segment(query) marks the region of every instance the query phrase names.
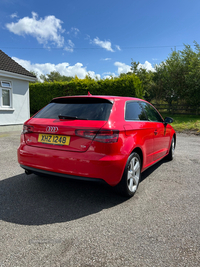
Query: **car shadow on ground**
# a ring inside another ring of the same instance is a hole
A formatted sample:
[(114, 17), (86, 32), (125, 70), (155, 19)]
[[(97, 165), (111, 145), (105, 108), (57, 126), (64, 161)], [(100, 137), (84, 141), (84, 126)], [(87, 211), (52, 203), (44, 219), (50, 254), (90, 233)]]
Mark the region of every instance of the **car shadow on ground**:
[[(0, 219), (9, 222), (24, 225), (39, 225), (56, 223), (70, 221), (100, 212), (101, 210), (113, 207), (127, 201), (127, 198), (121, 196), (115, 192), (112, 187), (101, 183), (76, 180), (66, 179), (54, 177), (40, 177), (33, 174), (27, 176), (25, 173), (0, 181), (1, 208)], [(142, 173), (141, 183), (156, 169), (164, 162), (163, 160)], [(138, 198), (137, 194), (133, 197), (133, 201), (137, 201), (139, 197)]]
[(0, 181), (1, 208), (0, 219), (6, 221), (19, 224), (28, 225), (40, 225), (47, 224), (70, 221), (99, 212), (104, 209), (112, 207), (126, 201), (126, 198), (117, 195), (111, 187), (105, 184), (93, 182), (65, 179), (54, 177), (40, 177), (33, 174), (27, 176), (26, 174), (21, 174), (16, 176)]

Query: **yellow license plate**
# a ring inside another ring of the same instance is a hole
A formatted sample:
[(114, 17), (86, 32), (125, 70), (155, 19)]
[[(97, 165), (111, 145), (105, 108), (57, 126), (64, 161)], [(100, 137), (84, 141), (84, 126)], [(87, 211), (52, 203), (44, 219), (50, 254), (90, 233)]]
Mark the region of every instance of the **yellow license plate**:
[(38, 138), (38, 142), (49, 144), (62, 145), (69, 145), (70, 141), (70, 137), (68, 136), (57, 135), (45, 134), (39, 134)]

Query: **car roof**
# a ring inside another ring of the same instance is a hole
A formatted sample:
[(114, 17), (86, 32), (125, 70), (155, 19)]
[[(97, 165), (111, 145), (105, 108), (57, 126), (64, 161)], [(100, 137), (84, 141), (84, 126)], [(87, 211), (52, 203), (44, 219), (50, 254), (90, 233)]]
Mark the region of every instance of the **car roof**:
[(68, 96), (58, 97), (53, 99), (53, 100), (57, 99), (70, 98), (99, 98), (106, 99), (112, 101), (116, 101), (117, 99), (117, 101), (121, 100), (124, 101), (137, 100), (141, 100), (141, 99), (133, 97), (120, 96), (116, 96), (100, 95), (93, 95), (90, 94), (86, 95), (82, 95)]

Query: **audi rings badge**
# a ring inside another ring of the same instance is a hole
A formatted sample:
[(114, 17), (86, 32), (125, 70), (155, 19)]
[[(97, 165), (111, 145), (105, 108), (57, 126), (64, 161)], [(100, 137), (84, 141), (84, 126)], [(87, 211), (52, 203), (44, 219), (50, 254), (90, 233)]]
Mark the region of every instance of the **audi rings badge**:
[(58, 127), (51, 126), (47, 126), (46, 128), (46, 132), (55, 133), (58, 131)]

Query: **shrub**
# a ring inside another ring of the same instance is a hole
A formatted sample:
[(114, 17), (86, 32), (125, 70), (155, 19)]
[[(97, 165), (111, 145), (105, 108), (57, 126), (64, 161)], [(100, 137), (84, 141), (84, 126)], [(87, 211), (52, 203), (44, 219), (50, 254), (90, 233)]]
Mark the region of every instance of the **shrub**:
[(121, 77), (117, 78), (104, 79), (100, 80), (94, 80), (88, 76), (84, 79), (80, 79), (76, 76), (74, 79), (69, 82), (54, 82), (48, 83), (50, 82), (38, 83), (31, 83), (29, 87), (30, 89), (30, 106), (31, 114), (35, 113), (50, 102), (53, 98), (62, 96), (83, 95), (87, 95), (89, 91), (93, 95), (104, 95), (127, 96), (134, 97), (143, 98), (144, 92), (140, 79), (134, 74), (130, 75), (125, 75)]

